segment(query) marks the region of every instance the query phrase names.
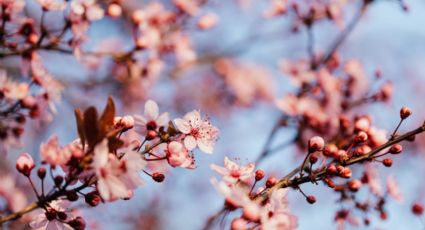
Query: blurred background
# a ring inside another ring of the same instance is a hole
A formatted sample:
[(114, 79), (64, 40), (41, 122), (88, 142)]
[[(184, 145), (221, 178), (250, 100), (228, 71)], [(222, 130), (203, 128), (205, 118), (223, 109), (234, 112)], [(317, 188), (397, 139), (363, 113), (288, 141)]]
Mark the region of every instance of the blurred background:
[[(274, 104), (275, 100), (296, 89), (287, 76), (279, 67), (280, 60), (307, 59), (307, 33), (304, 27), (294, 28), (294, 16), (290, 14), (268, 18), (263, 13), (269, 9), (272, 1), (224, 1), (210, 0), (201, 6), (199, 15), (214, 13), (218, 18), (217, 25), (207, 30), (201, 30), (196, 26), (200, 16), (188, 17), (177, 30), (182, 30), (191, 40), (191, 45), (197, 56), (190, 61), (179, 66), (173, 58), (164, 59), (162, 71), (156, 76), (125, 75), (121, 69), (126, 64), (118, 63), (110, 57), (87, 56), (80, 61), (72, 55), (48, 51), (39, 52), (47, 68), (65, 87), (52, 122), (44, 124), (28, 122), (22, 148), (10, 150), (6, 158), (10, 162), (14, 162), (18, 154), (25, 151), (30, 153), (38, 160), (39, 145), (54, 134), (58, 135), (61, 144), (65, 144), (77, 138), (73, 112), (76, 107), (85, 108), (90, 105), (102, 108), (108, 95), (112, 95), (117, 102), (120, 115), (142, 113), (146, 99), (152, 99), (158, 102), (161, 111), (169, 111), (174, 118), (194, 109), (199, 109), (210, 117), (213, 122), (221, 131), (213, 156), (196, 152), (197, 168), (192, 170), (178, 168), (168, 172), (165, 182), (158, 184), (146, 177), (146, 185), (136, 191), (135, 197), (129, 201), (118, 201), (91, 209), (82, 204), (79, 209), (87, 219), (90, 229), (202, 229), (208, 217), (222, 208), (223, 198), (210, 184), (210, 177), (218, 177), (208, 166), (213, 163), (222, 165), (224, 156), (228, 156), (243, 164), (254, 161), (260, 154), (270, 132), (282, 113)], [(392, 81), (394, 90), (392, 100), (387, 103), (373, 104), (358, 107), (355, 112), (372, 114), (375, 126), (392, 131), (399, 120), (398, 110), (403, 106), (409, 106), (413, 112), (412, 118), (403, 123), (402, 131), (413, 129), (425, 119), (425, 28), (425, 0), (407, 0), (408, 11), (403, 10), (399, 1), (378, 0), (370, 5), (358, 24), (338, 49), (343, 59), (355, 58), (361, 62), (372, 86), (377, 80), (373, 77), (377, 69), (382, 72), (382, 79)], [(403, 202), (389, 201), (387, 208), (389, 217), (385, 222), (374, 218), (369, 228), (361, 224), (360, 229), (423, 229), (424, 225), (419, 219), (411, 214), (410, 208), (413, 201), (425, 201), (422, 177), (425, 173), (424, 160), (425, 137), (418, 137), (415, 143), (405, 145), (409, 148), (391, 168), (380, 168), (379, 173), (383, 178), (391, 173), (397, 180), (404, 196)], [(131, 31), (127, 17), (134, 9), (146, 7), (147, 1), (129, 1), (122, 1), (124, 17), (117, 19), (106, 17), (93, 23), (88, 33), (89, 38), (83, 45), (83, 50), (109, 52), (124, 51), (132, 46)], [(336, 202), (338, 196), (321, 184), (303, 186), (304, 190), (318, 198), (315, 205), (308, 204), (298, 192), (289, 192), (290, 207), (299, 220), (299, 229), (335, 229), (334, 214), (341, 207)], [(258, 167), (277, 177), (283, 176), (301, 163), (302, 158), (296, 145), (283, 148), (264, 160)], [(313, 26), (314, 48), (317, 53), (325, 52), (342, 30), (335, 23), (321, 21)], [(342, 21), (347, 23), (359, 8), (359, 1), (347, 1), (342, 10)], [(32, 0), (28, 0), (25, 9), (26, 14), (37, 22), (42, 14), (39, 5)], [(12, 73), (19, 72), (20, 64), (18, 58), (1, 59), (0, 66)], [(280, 130), (271, 145), (278, 145), (294, 136), (294, 130), (289, 127)], [(226, 60), (240, 69), (223, 74), (216, 74), (220, 61)], [(50, 12), (46, 16), (47, 26), (61, 25), (60, 13)], [(3, 162), (2, 167), (14, 168), (14, 163)], [(165, 7), (170, 7), (170, 2), (162, 1)]]

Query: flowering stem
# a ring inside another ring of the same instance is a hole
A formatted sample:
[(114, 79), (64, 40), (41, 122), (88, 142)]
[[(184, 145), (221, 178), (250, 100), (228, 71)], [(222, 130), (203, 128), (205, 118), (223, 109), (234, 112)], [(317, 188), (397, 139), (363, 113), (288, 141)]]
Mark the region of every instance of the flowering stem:
[[(311, 182), (311, 176), (298, 177), (291, 179), (296, 173), (302, 170), (300, 166), (291, 172), (280, 180), (273, 187), (267, 188), (256, 196), (254, 199), (255, 200), (260, 203), (268, 199), (272, 192), (280, 188), (295, 187), (299, 185), (307, 182)], [(354, 165), (352, 164), (360, 163), (374, 159), (378, 153), (387, 148), (395, 144), (410, 138), (425, 131), (425, 122), (422, 126), (415, 129), (389, 141), (373, 150), (367, 154), (362, 156), (356, 157), (341, 164), (343, 166)], [(326, 174), (326, 167), (316, 171), (315, 174), (317, 180), (321, 180)]]

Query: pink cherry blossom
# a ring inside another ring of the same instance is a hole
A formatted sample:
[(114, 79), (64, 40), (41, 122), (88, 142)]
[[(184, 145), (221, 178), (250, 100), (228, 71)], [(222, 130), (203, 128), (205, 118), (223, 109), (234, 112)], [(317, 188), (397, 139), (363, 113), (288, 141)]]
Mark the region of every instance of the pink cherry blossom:
[(29, 176), (32, 170), (35, 166), (33, 159), (28, 153), (23, 153), (17, 158), (16, 163), (16, 167), (18, 171), (26, 176)]
[(66, 6), (66, 2), (62, 2), (62, 0), (36, 0), (42, 7), (45, 10), (62, 11)]
[(169, 121), (169, 116), (167, 112), (163, 113), (160, 116), (159, 112), (159, 109), (157, 103), (152, 100), (148, 100), (145, 104), (144, 109), (144, 116), (140, 115), (134, 115), (135, 124), (141, 129), (138, 130), (142, 135), (146, 135), (147, 130), (157, 130), (157, 128), (166, 126)]
[(261, 229), (267, 230), (270, 229), (278, 229), (287, 230), (296, 229), (298, 226), (298, 222), (296, 216), (290, 213), (288, 206), (287, 193), (287, 189), (278, 189), (272, 193), (269, 203), (263, 208), (261, 216)]
[(41, 145), (40, 148), (40, 152), (42, 160), (42, 161), (47, 163), (53, 166), (53, 167), (57, 165), (65, 165), (70, 159), (72, 155), (72, 152), (65, 150), (67, 149), (62, 149), (59, 144), (58, 137), (56, 136), (51, 136), (47, 143)]
[(212, 13), (209, 13), (204, 15), (198, 20), (197, 25), (199, 26), (197, 27), (204, 30), (213, 28), (214, 27), (215, 27), (218, 22), (218, 16)]
[(389, 175), (387, 178), (386, 182), (386, 186), (388, 194), (394, 199), (398, 202), (400, 202), (400, 204), (403, 200), (403, 196), (400, 190), (400, 188), (395, 179), (393, 175)]
[(184, 145), (179, 142), (175, 141), (171, 141), (167, 146), (166, 150), (167, 159), (168, 163), (173, 167), (180, 167), (192, 169), (195, 167), (194, 162), (194, 157), (190, 155), (188, 150), (186, 149)]
[(211, 165), (210, 168), (223, 176), (223, 181), (233, 184), (239, 181), (243, 181), (247, 182), (254, 177), (254, 173), (255, 165), (254, 163), (250, 163), (246, 165), (242, 166), (239, 165), (232, 161), (227, 157), (225, 157), (224, 160), (224, 167), (219, 166), (214, 164)]
[(198, 146), (203, 152), (210, 154), (213, 152), (214, 145), (218, 137), (218, 129), (211, 124), (207, 119), (202, 120), (201, 116), (199, 111), (195, 110), (186, 114), (183, 119), (179, 118), (175, 119), (174, 122), (179, 131), (185, 134), (184, 141), (185, 146), (188, 150), (192, 150)]
[(13, 176), (9, 174), (5, 174), (5, 175), (0, 176), (0, 181), (3, 183), (0, 183), (0, 196), (4, 198), (6, 202), (7, 208), (14, 212), (20, 211), (22, 209), (28, 204), (27, 197), (23, 191), (19, 189), (16, 178)]
[(68, 221), (72, 219), (71, 216), (72, 214), (68, 207), (70, 206), (70, 202), (65, 200), (55, 200), (50, 202), (47, 211), (56, 213), (61, 212), (65, 214), (66, 215), (66, 219), (60, 219), (56, 215), (52, 215), (57, 217), (53, 219), (48, 218), (46, 212), (44, 212), (40, 214), (31, 222), (30, 223), (30, 227), (35, 228), (41, 230), (72, 230), (73, 228), (66, 223)]
[(140, 177), (139, 172), (146, 166), (146, 162), (142, 158), (142, 156), (135, 151), (128, 151), (120, 160), (114, 155), (109, 153), (107, 140), (105, 139), (95, 147), (94, 152), (93, 166), (98, 177), (97, 188), (103, 199), (110, 201), (120, 198), (128, 198), (129, 191), (130, 191), (143, 184), (143, 182)]

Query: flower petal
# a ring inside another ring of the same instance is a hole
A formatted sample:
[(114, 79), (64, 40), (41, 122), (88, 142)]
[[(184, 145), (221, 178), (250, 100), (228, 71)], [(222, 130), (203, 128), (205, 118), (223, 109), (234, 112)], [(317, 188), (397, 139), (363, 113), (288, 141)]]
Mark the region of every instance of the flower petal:
[(144, 113), (147, 120), (156, 120), (158, 117), (159, 113), (159, 109), (157, 103), (152, 100), (148, 100), (145, 104), (145, 108)]

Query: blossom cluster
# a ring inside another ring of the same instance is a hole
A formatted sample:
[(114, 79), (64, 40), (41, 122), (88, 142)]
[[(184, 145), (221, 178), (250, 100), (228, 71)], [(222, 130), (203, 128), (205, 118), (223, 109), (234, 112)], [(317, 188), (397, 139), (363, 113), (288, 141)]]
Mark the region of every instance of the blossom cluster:
[[(144, 115), (135, 115), (115, 116), (115, 109), (114, 102), (110, 98), (104, 111), (99, 118), (96, 110), (93, 106), (82, 112), (76, 109), (76, 116), (79, 138), (65, 146), (61, 146), (57, 137), (53, 136), (45, 143), (40, 146), (40, 153), (42, 166), (37, 168), (33, 158), (27, 153), (20, 154), (16, 162), (16, 169), (28, 179), (38, 199), (38, 206), (45, 210), (30, 224), (32, 228), (53, 229), (84, 229), (85, 223), (83, 217), (73, 215), (69, 203), (78, 201), (80, 197), (84, 197), (85, 202), (91, 206), (96, 206), (101, 202), (111, 202), (118, 199), (131, 199), (136, 188), (142, 186), (144, 182), (140, 174), (144, 173), (158, 183), (165, 179), (166, 167), (159, 171), (152, 171), (154, 162), (166, 165), (191, 169), (195, 168), (195, 157), (193, 152), (198, 148), (205, 153), (212, 154), (218, 135), (218, 129), (212, 125), (208, 119), (202, 117), (199, 111), (195, 110), (186, 114), (183, 118), (177, 118), (171, 121), (167, 112), (160, 115), (158, 105), (153, 100), (148, 100), (145, 105)], [(49, 173), (55, 185), (49, 192), (45, 191), (46, 168), (50, 168)], [(33, 170), (37, 170), (37, 176), (40, 180), (42, 191), (38, 191), (34, 183)]]

